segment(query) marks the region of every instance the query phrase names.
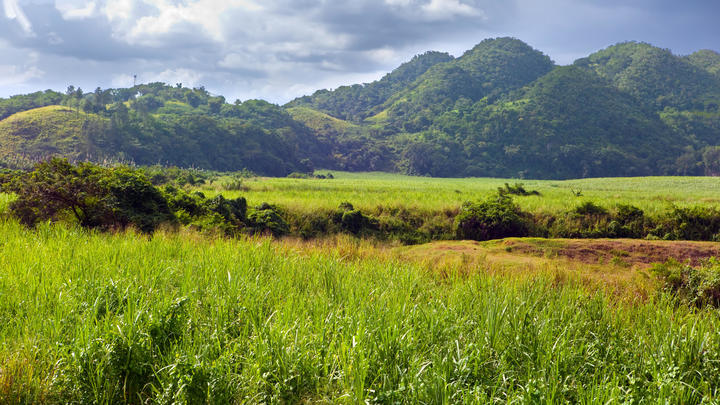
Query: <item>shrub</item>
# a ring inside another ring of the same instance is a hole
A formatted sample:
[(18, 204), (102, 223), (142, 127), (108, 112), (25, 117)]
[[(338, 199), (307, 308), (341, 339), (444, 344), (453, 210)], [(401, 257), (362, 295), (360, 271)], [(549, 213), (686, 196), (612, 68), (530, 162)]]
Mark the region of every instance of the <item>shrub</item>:
[(505, 195), (499, 194), (481, 202), (465, 202), (455, 220), (455, 230), (457, 239), (487, 240), (511, 237), (527, 236), (529, 231), (527, 216), (511, 198)]
[(175, 218), (171, 211), (166, 198), (156, 187), (151, 184), (143, 174), (126, 167), (121, 167), (107, 170), (105, 175), (101, 177), (100, 185), (108, 190), (112, 197), (112, 208), (121, 226), (133, 225), (142, 231), (148, 233), (154, 231), (161, 223), (173, 222)]
[(720, 260), (714, 257), (705, 261), (698, 267), (693, 267), (687, 264), (682, 264), (672, 258), (664, 263), (654, 265), (652, 272), (656, 274), (663, 283), (663, 288), (668, 291), (673, 293), (680, 299), (689, 304), (699, 308), (709, 306), (716, 307), (720, 307)]
[(289, 233), (289, 227), (287, 223), (275, 208), (266, 203), (264, 203), (249, 214), (247, 218), (248, 223), (254, 232), (264, 232), (269, 231), (275, 237), (284, 235)]
[(247, 204), (245, 198), (241, 197), (234, 199), (227, 199), (219, 194), (213, 198), (205, 201), (204, 205), (209, 211), (220, 215), (226, 221), (232, 224), (237, 224), (246, 220)]
[(300, 179), (308, 179), (311, 177), (307, 173), (293, 172), (286, 176), (287, 178)]
[(576, 207), (573, 211), (574, 214), (581, 216), (604, 216), (608, 214), (608, 210), (590, 201), (587, 201)]
[(506, 194), (513, 195), (525, 196), (534, 195), (541, 195), (537, 190), (527, 191), (524, 187), (523, 183), (517, 183), (516, 182), (514, 186), (510, 186), (508, 183), (504, 183), (504, 187), (498, 187), (498, 193), (502, 195)]
[(4, 190), (17, 194), (17, 199), (10, 204), (10, 212), (27, 226), (33, 226), (39, 222), (50, 220), (56, 221), (68, 217), (74, 218), (82, 227), (105, 229), (133, 225), (144, 232), (153, 232), (162, 222), (174, 222), (175, 218), (164, 195), (141, 173), (126, 167), (107, 169), (89, 163), (71, 164), (65, 159), (54, 158), (48, 161), (37, 164), (32, 172), (16, 175), (4, 185)]
[(610, 237), (630, 238), (639, 238), (643, 237), (647, 234), (646, 227), (646, 219), (643, 211), (635, 206), (629, 205), (619, 205), (613, 219), (608, 226), (608, 232)]
[(658, 220), (659, 224), (652, 232), (652, 234), (663, 239), (676, 240), (717, 240), (720, 235), (720, 212), (717, 208), (711, 207), (706, 207), (697, 206), (683, 208), (675, 207), (668, 213), (664, 215)]

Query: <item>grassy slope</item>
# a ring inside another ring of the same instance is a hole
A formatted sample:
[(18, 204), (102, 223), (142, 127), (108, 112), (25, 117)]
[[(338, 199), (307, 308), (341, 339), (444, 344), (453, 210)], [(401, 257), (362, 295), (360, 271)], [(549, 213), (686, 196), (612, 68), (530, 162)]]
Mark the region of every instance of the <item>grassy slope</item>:
[(718, 318), (711, 312), (694, 312), (661, 299), (626, 307), (601, 295), (591, 295), (576, 286), (537, 279), (533, 281), (490, 279), (475, 271), (462, 277), (447, 272), (443, 277), (410, 264), (340, 254), (351, 247), (298, 254), (262, 240), (205, 239), (192, 234), (158, 235), (150, 239), (132, 234), (98, 235), (61, 227), (42, 226), (35, 232), (26, 231), (13, 222), (1, 222), (0, 275), (0, 403), (90, 403), (143, 402), (148, 396), (159, 402), (315, 402), (352, 403), (370, 401), (402, 403), (509, 402), (532, 403), (544, 402), (611, 403), (641, 398), (650, 403), (698, 403), (703, 398), (711, 401), (720, 380), (720, 340)]
[[(464, 201), (482, 198), (495, 191), (506, 183), (522, 182), (527, 190), (539, 190), (542, 196), (517, 197), (516, 201), (525, 209), (534, 212), (542, 211), (551, 212), (564, 211), (587, 200), (609, 207), (619, 204), (632, 204), (644, 209), (648, 215), (666, 211), (670, 204), (685, 206), (701, 203), (707, 205), (720, 205), (720, 178), (710, 177), (663, 177), (607, 178), (558, 181), (474, 178), (466, 179), (447, 179), (406, 176), (387, 173), (357, 173), (333, 172), (334, 180), (269, 178), (257, 178), (244, 181), (247, 191), (223, 192), (226, 196), (245, 196), (251, 205), (269, 202), (299, 209), (336, 208), (342, 201), (347, 201), (360, 208), (371, 211), (380, 206), (416, 208), (435, 211), (457, 209)], [(582, 191), (582, 197), (575, 197), (570, 190)], [(207, 187), (203, 191), (210, 194), (217, 192)]]
[(48, 106), (18, 113), (0, 121), (0, 156), (6, 157), (14, 155), (45, 156), (57, 153), (67, 157), (74, 158), (95, 152), (91, 141), (87, 140), (88, 133), (83, 133), (83, 125), (87, 128), (98, 128), (107, 123), (107, 120), (94, 114), (79, 113), (75, 110), (62, 106)]
[(308, 107), (293, 107), (287, 109), (288, 113), (296, 120), (300, 121), (313, 130), (320, 132), (324, 132), (333, 131), (337, 133), (342, 133), (353, 130), (357, 131), (361, 130), (358, 126), (347, 121), (342, 120)]

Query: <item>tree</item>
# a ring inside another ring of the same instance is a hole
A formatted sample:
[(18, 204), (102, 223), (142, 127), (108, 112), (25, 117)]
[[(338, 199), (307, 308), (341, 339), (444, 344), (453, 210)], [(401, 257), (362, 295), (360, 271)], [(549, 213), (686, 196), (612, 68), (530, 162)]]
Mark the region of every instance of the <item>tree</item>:
[(54, 158), (48, 161), (37, 164), (33, 171), (17, 176), (4, 185), (4, 191), (16, 193), (17, 199), (9, 205), (11, 213), (27, 226), (33, 226), (42, 221), (55, 221), (72, 218), (83, 227), (104, 229), (121, 228), (132, 225), (144, 232), (152, 232), (163, 222), (176, 222), (166, 199), (161, 192), (148, 181), (143, 174), (125, 167), (107, 169), (89, 163), (71, 164), (65, 159)]
[(702, 159), (705, 169), (705, 174), (709, 176), (720, 176), (720, 146), (712, 146), (704, 149), (702, 155)]

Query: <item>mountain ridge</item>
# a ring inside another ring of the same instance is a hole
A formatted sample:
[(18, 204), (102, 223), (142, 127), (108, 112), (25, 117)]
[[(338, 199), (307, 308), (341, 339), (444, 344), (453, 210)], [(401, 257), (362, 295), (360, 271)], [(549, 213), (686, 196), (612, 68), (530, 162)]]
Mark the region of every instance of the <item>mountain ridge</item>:
[(517, 39), (505, 37), (485, 39), (459, 57), (433, 51), (418, 55), (372, 83), (342, 86), (334, 90), (320, 90), (279, 107), (258, 99), (228, 104), (223, 97), (209, 94), (203, 87), (191, 89), (154, 82), (125, 89), (98, 89), (89, 94), (70, 87), (65, 94), (47, 91), (0, 100), (0, 157), (34, 150), (5, 140), (18, 139), (20, 129), (31, 132), (31, 125), (11, 125), (7, 122), (26, 122), (16, 113), (59, 104), (75, 112), (74, 118), (87, 114), (87, 123), (96, 115), (102, 124), (89, 131), (86, 124), (70, 133), (59, 130), (63, 126), (36, 127), (38, 131), (76, 140), (56, 149), (57, 154), (79, 156), (83, 148), (97, 154), (150, 165), (155, 162), (220, 170), (250, 169), (261, 174), (284, 175), (294, 171), (308, 172), (317, 167), (338, 170), (386, 170), (421, 175), (456, 177), (470, 176), (553, 178), (678, 174), (715, 174), (720, 165), (720, 53), (704, 49), (682, 57), (644, 42), (624, 42), (599, 50), (566, 66), (557, 66), (548, 56)]

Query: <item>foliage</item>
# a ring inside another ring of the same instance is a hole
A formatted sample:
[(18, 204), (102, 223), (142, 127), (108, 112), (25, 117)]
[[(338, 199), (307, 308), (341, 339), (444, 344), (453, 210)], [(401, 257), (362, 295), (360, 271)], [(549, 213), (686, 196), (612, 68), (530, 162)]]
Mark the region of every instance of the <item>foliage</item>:
[(658, 224), (656, 228), (652, 230), (652, 234), (663, 239), (676, 240), (713, 240), (717, 241), (720, 237), (720, 211), (715, 207), (700, 206), (682, 207), (673, 206), (670, 211), (658, 219)]
[(20, 174), (4, 185), (5, 190), (16, 194), (18, 198), (9, 205), (10, 212), (26, 225), (34, 226), (39, 222), (50, 220), (58, 220), (70, 215), (81, 225), (85, 227), (106, 229), (131, 225), (145, 232), (151, 232), (163, 223), (172, 223), (174, 218), (163, 195), (141, 174), (124, 167), (106, 169), (87, 163), (72, 165), (66, 160), (55, 158), (46, 162), (37, 164), (32, 172)]
[(529, 231), (526, 215), (507, 195), (498, 194), (480, 202), (467, 202), (463, 204), (459, 213), (455, 219), (455, 232), (458, 239), (486, 240), (517, 236), (527, 236)]
[(651, 270), (662, 280), (664, 289), (674, 294), (683, 301), (698, 308), (709, 307), (720, 308), (720, 261), (716, 258), (711, 258), (698, 266), (694, 267), (688, 264), (684, 264), (672, 259), (660, 264), (655, 264)]
[(269, 232), (276, 237), (284, 235), (289, 233), (289, 227), (287, 223), (276, 207), (274, 207), (264, 202), (263, 204), (250, 211), (247, 218), (248, 220), (248, 225), (252, 228), (254, 232)]
[(586, 201), (573, 209), (573, 213), (579, 216), (604, 216), (608, 214), (608, 211), (604, 208), (590, 201)]
[(505, 182), (504, 187), (498, 187), (498, 194), (503, 195), (507, 194), (510, 195), (528, 196), (531, 195), (541, 195), (537, 190), (527, 191), (524, 187), (523, 183), (516, 183), (512, 186)]

